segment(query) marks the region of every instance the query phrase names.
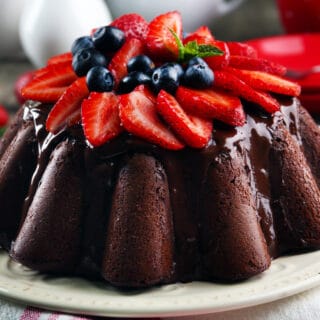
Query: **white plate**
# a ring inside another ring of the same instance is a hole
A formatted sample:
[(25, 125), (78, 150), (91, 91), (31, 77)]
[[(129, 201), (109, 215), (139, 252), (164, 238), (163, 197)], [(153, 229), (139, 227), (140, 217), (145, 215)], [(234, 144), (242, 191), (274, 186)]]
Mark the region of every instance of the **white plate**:
[(122, 317), (139, 317), (191, 315), (217, 312), (241, 308), (269, 302), (295, 294), (316, 286), (320, 284), (320, 251), (298, 255), (282, 257), (274, 261), (270, 269), (264, 273), (250, 280), (235, 284), (215, 284), (203, 282), (196, 282), (185, 284), (174, 284), (141, 291), (117, 291), (99, 282), (91, 282), (83, 279), (75, 278), (49, 277), (27, 269), (11, 261), (5, 252), (0, 252), (0, 296), (14, 301), (33, 306), (41, 307), (53, 310), (91, 315), (98, 315)]

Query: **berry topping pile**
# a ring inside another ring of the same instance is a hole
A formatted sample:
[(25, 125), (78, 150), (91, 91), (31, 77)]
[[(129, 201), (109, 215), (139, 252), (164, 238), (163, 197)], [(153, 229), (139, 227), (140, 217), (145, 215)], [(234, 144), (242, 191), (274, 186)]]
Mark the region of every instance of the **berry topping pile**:
[(94, 147), (102, 145), (125, 131), (167, 149), (178, 150), (185, 147), (204, 148), (210, 141), (213, 129), (213, 120), (219, 120), (231, 126), (243, 126), (246, 120), (242, 102), (244, 100), (252, 102), (271, 114), (281, 109), (279, 103), (271, 94), (278, 94), (296, 96), (300, 94), (300, 86), (283, 78), (286, 71), (285, 67), (257, 57), (256, 51), (248, 45), (236, 42), (224, 42), (216, 40), (207, 27), (203, 26), (184, 37), (181, 15), (176, 11), (160, 15), (149, 23), (138, 14), (129, 14), (119, 17), (110, 25), (92, 30), (91, 35), (81, 37), (75, 40), (69, 52), (50, 58), (46, 66), (34, 72), (33, 77), (21, 90), (22, 98), (53, 104), (46, 122), (46, 129), (54, 134), (67, 127), (81, 123), (88, 143)]

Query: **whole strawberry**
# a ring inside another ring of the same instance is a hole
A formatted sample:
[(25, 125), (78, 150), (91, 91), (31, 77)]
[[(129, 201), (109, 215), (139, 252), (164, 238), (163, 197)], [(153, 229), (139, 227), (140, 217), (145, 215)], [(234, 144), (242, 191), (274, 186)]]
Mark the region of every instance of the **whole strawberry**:
[(118, 28), (124, 32), (126, 37), (129, 38), (137, 38), (141, 40), (144, 40), (148, 26), (148, 24), (146, 20), (141, 16), (137, 14), (133, 13), (131, 14), (127, 14), (120, 17), (114, 20), (111, 25)]

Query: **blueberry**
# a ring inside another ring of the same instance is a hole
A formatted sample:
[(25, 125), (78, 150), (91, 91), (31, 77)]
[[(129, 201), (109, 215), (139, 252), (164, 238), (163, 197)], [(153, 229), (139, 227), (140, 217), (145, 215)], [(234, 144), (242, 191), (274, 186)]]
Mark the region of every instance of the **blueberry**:
[(90, 69), (95, 66), (106, 66), (107, 64), (107, 59), (101, 53), (94, 49), (90, 48), (88, 49), (84, 49), (80, 51), (77, 52), (73, 58), (72, 63), (73, 68), (75, 72), (79, 77), (84, 76), (85, 76)]
[(74, 55), (79, 51), (84, 49), (93, 48), (94, 48), (94, 45), (92, 40), (90, 36), (84, 36), (79, 38), (78, 38), (73, 42), (71, 50), (72, 54)]
[(207, 64), (202, 58), (198, 57), (193, 57), (195, 58), (190, 59), (187, 65), (189, 67), (193, 65), (200, 64), (208, 66), (207, 65)]
[(172, 66), (177, 70), (179, 79), (181, 79), (182, 75), (183, 77), (184, 71), (184, 70), (182, 66), (178, 63), (172, 62), (173, 63), (168, 63), (169, 66)]
[(95, 31), (92, 37), (93, 42), (96, 49), (104, 53), (111, 52), (115, 52), (120, 49), (123, 44), (125, 40), (125, 35), (123, 31), (115, 27), (110, 26), (106, 26), (100, 28)]
[(180, 73), (180, 68), (178, 68), (176, 63), (167, 63), (155, 69), (152, 75), (152, 82), (153, 88), (156, 92), (157, 93), (162, 89), (172, 94), (174, 94), (178, 87), (179, 86), (181, 74)]
[(120, 82), (118, 88), (118, 93), (121, 94), (128, 93), (132, 91), (135, 87), (141, 84), (148, 84), (151, 82), (151, 78), (147, 75), (142, 72), (138, 71), (133, 71), (123, 78)]
[(189, 86), (195, 88), (202, 89), (210, 87), (213, 83), (214, 79), (214, 74), (213, 72), (205, 62), (204, 63), (194, 64), (188, 66), (185, 72), (183, 77), (183, 81), (186, 86)]
[(150, 74), (150, 73), (154, 67), (154, 63), (152, 61), (148, 56), (144, 55), (139, 55), (130, 59), (127, 65), (127, 69), (129, 73), (134, 71), (138, 71), (142, 72), (146, 74)]
[(95, 66), (89, 70), (86, 77), (86, 81), (89, 91), (101, 92), (105, 92), (112, 91), (113, 89), (114, 84), (114, 80), (112, 75), (110, 71), (106, 68), (102, 66)]

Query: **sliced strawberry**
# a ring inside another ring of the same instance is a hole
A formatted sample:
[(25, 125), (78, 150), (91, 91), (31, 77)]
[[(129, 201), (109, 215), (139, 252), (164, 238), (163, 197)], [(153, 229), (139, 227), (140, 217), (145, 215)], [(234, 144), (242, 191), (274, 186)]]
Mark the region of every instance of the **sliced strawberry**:
[(174, 97), (165, 91), (161, 90), (157, 97), (157, 101), (156, 108), (159, 113), (171, 127), (173, 130), (188, 146), (196, 148), (201, 148), (205, 147), (208, 143), (211, 137), (213, 126), (211, 120), (200, 118), (196, 116), (188, 115), (182, 108)]
[(71, 127), (72, 126), (80, 123), (81, 121), (81, 108), (80, 108), (76, 110), (69, 116), (68, 117), (68, 118), (66, 122), (67, 127)]
[(284, 66), (280, 64), (264, 59), (255, 58), (243, 56), (235, 55), (231, 55), (230, 57), (229, 66), (235, 68), (240, 69), (257, 71), (261, 71), (278, 75), (282, 76), (287, 72), (287, 68)]
[(128, 94), (122, 95), (120, 98), (120, 103), (119, 107), (120, 113), (120, 118), (125, 129), (129, 132), (152, 143), (156, 144), (164, 148), (174, 150), (182, 149), (184, 146), (162, 122), (157, 114), (156, 107), (156, 102), (155, 98), (146, 87), (142, 86)]
[(48, 59), (47, 64), (47, 65), (56, 64), (64, 62), (72, 62), (72, 53), (70, 52), (66, 52), (52, 57)]
[(22, 95), (25, 100), (29, 100), (38, 101), (45, 103), (55, 103), (61, 96), (67, 88), (67, 86), (65, 87), (61, 87), (43, 88), (39, 87), (35, 88), (31, 88), (29, 87), (26, 89), (22, 89)]
[(77, 79), (77, 77), (73, 70), (72, 66), (70, 64), (66, 65), (62, 64), (63, 65), (54, 65), (48, 66), (46, 70), (43, 69), (42, 75), (38, 75), (24, 87), (21, 91), (22, 97), (27, 100), (33, 100), (40, 101), (46, 103), (55, 103), (59, 99), (66, 89), (71, 83)]
[(142, 41), (138, 39), (134, 38), (128, 38), (124, 44), (117, 52), (112, 59), (108, 67), (108, 68), (112, 73), (114, 77), (116, 86), (120, 81), (121, 79), (127, 75), (127, 64), (130, 59), (134, 57), (143, 53), (144, 49), (144, 45)]
[(97, 147), (117, 136), (122, 132), (123, 128), (122, 128), (119, 116), (119, 98), (114, 92), (105, 92), (101, 93), (95, 92), (91, 92), (88, 98), (82, 102), (82, 123), (85, 136), (92, 146)]
[(227, 44), (231, 55), (236, 55), (245, 56), (253, 58), (257, 58), (258, 56), (256, 49), (249, 45), (244, 43), (236, 42), (228, 42)]
[[(41, 68), (34, 71), (34, 76), (33, 78), (35, 79), (45, 74), (53, 72), (54, 73), (58, 68), (61, 69), (67, 69), (65, 70), (72, 68), (72, 62), (70, 61), (60, 61), (62, 62), (53, 63)], [(69, 82), (72, 83), (72, 82), (73, 81)]]
[(213, 40), (214, 42), (214, 37), (211, 32), (209, 28), (206, 26), (200, 26), (195, 32), (191, 33), (184, 38), (183, 40), (183, 44), (187, 44), (188, 42), (195, 41), (199, 44), (212, 44)]
[(299, 96), (301, 92), (301, 88), (299, 84), (293, 82), (282, 78), (281, 77), (264, 72), (258, 71), (253, 71), (234, 69), (230, 69), (230, 73), (232, 73), (245, 82), (253, 88), (259, 90), (268, 91), (280, 94), (292, 96)]
[(147, 32), (146, 41), (146, 45), (150, 55), (157, 60), (177, 60), (179, 54), (179, 50), (178, 45), (175, 38), (170, 30), (174, 31), (179, 38), (182, 39), (182, 18), (179, 12), (174, 11), (164, 14), (160, 15), (150, 22)]
[(273, 113), (279, 110), (280, 106), (279, 102), (268, 94), (268, 93), (257, 91), (234, 75), (226, 71), (215, 71), (215, 77), (214, 86), (215, 86), (221, 89), (229, 90), (233, 94), (241, 97), (248, 101), (258, 104), (268, 112)]
[(23, 104), (26, 100), (22, 97), (21, 92), (22, 88), (23, 88), (29, 83), (33, 80), (35, 71), (27, 71), (19, 76), (14, 85), (14, 93), (16, 98), (19, 103), (19, 104)]
[(65, 126), (72, 125), (79, 118), (81, 107), (82, 100), (88, 97), (89, 93), (86, 83), (85, 77), (81, 77), (83, 78), (79, 78), (75, 81), (68, 87), (49, 113), (46, 123), (46, 130), (53, 133), (57, 132)]
[(148, 22), (141, 16), (135, 13), (130, 13), (132, 14), (127, 14), (123, 15), (116, 19), (111, 23), (111, 25), (120, 29), (124, 32), (127, 38), (137, 38), (143, 41), (145, 38), (148, 26)]
[(245, 122), (245, 114), (241, 102), (239, 98), (217, 90), (200, 90), (192, 89), (180, 86), (176, 93), (176, 98), (186, 112), (205, 118), (216, 119), (231, 125), (234, 126), (242, 126)]
[(228, 66), (230, 58), (229, 48), (228, 47), (226, 43), (226, 42), (214, 40), (211, 44), (212, 45), (218, 48), (223, 51), (223, 55), (219, 56), (216, 56), (208, 57), (204, 59), (212, 70), (220, 69), (225, 67)]

